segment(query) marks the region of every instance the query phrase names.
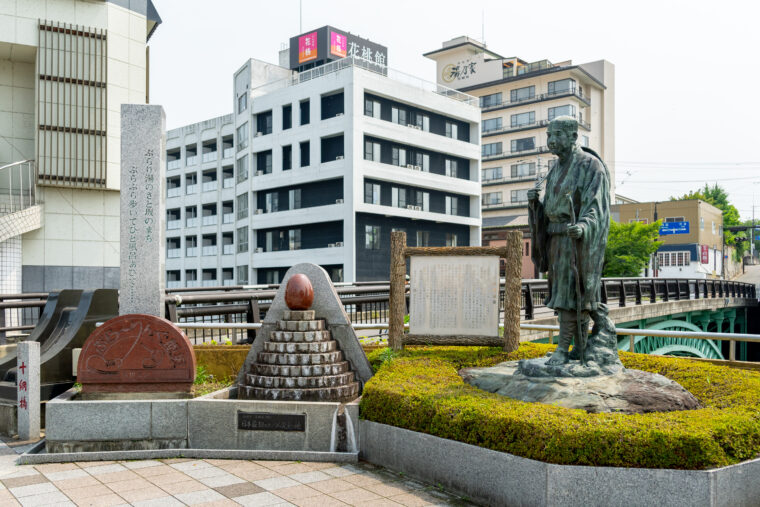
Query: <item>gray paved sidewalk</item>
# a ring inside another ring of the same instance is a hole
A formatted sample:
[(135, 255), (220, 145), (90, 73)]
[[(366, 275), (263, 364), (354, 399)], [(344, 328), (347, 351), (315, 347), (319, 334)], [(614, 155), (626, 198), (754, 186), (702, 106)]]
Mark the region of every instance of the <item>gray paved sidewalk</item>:
[(473, 505), (466, 501), (435, 487), (411, 480), (399, 474), (362, 462), (357, 465), (341, 465), (327, 463), (280, 461), (208, 460), (173, 459), (113, 462), (88, 462), (15, 466), (18, 453), (0, 442), (0, 505), (46, 506), (51, 505), (111, 506), (116, 505), (151, 506), (194, 505), (214, 506), (233, 505), (256, 506), (328, 506), (359, 505), (376, 506)]

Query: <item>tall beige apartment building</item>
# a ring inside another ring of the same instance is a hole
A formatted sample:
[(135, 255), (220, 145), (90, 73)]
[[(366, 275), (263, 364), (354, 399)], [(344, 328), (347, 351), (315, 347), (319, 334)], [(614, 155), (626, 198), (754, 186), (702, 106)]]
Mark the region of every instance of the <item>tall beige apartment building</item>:
[(614, 142), (614, 64), (604, 60), (574, 65), (570, 60), (554, 64), (548, 60), (528, 62), (517, 57), (503, 57), (487, 49), (484, 44), (467, 37), (459, 37), (443, 43), (442, 47), (423, 55), (436, 61), (436, 75), (438, 83), (479, 97), (482, 114), (481, 124), (483, 245), (497, 246), (504, 243), (505, 231), (512, 229), (523, 230), (525, 239), (523, 277), (532, 278), (536, 273), (529, 258), (530, 240), (527, 224), (527, 191), (554, 166), (556, 159), (546, 147), (546, 127), (553, 118), (563, 115), (574, 116), (579, 122), (578, 143), (596, 151), (606, 163), (611, 173), (611, 202), (614, 202), (615, 147)]
[(161, 21), (151, 0), (7, 0), (0, 2), (0, 293), (36, 292), (70, 288), (118, 287), (119, 275), (120, 106), (125, 103), (145, 104), (148, 97), (148, 39)]

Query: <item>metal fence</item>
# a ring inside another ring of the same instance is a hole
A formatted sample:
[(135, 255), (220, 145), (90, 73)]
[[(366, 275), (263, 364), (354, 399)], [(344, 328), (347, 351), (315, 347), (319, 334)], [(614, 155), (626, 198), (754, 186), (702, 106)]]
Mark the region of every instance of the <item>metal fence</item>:
[[(263, 319), (278, 289), (278, 285), (241, 286), (234, 286), (170, 289), (166, 290), (166, 318), (174, 322), (203, 324), (258, 323)], [(735, 297), (757, 299), (755, 285), (746, 283), (721, 280), (646, 278), (609, 278), (602, 280), (600, 294), (602, 302), (615, 307), (694, 299)], [(389, 286), (386, 281), (349, 284), (336, 284), (336, 290), (352, 323), (367, 329), (378, 323), (378, 329), (383, 329), (389, 315)], [(0, 319), (0, 337), (7, 333), (23, 334), (33, 328), (48, 294), (0, 295), (0, 309), (15, 309), (23, 312), (22, 325), (8, 326)], [(521, 295), (521, 319), (525, 320), (553, 316), (553, 310), (545, 306), (544, 302), (549, 294), (549, 287), (546, 280), (523, 280)], [(194, 344), (215, 342), (247, 343), (253, 340), (256, 331), (252, 329), (228, 329), (230, 328), (212, 328), (188, 329), (188, 336)], [(500, 299), (500, 311), (503, 311), (503, 290)]]

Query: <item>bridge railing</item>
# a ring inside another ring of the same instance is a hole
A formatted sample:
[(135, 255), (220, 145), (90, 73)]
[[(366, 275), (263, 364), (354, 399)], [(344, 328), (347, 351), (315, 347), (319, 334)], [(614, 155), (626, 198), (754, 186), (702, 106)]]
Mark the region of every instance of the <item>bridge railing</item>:
[[(260, 285), (172, 289), (166, 291), (166, 306), (165, 317), (174, 322), (202, 324), (257, 323), (264, 317), (278, 289), (279, 285)], [(734, 297), (756, 299), (756, 287), (752, 284), (722, 280), (645, 278), (607, 278), (602, 280), (600, 295), (602, 302), (614, 307), (693, 299)], [(351, 284), (336, 284), (336, 290), (352, 322), (356, 324), (382, 324), (388, 321), (389, 286), (386, 281)], [(34, 327), (47, 298), (46, 292), (41, 294), (0, 295), (0, 341), (4, 334), (24, 334)], [(545, 306), (544, 302), (549, 294), (549, 286), (547, 280), (523, 280), (521, 295), (521, 319), (526, 320), (553, 316), (553, 310)], [(199, 327), (188, 334), (194, 343), (202, 343), (214, 340), (244, 343), (252, 340), (255, 331), (251, 329), (238, 329), (232, 338), (222, 327), (213, 329)], [(24, 319), (16, 325), (2, 321), (3, 309), (23, 310)], [(501, 296), (500, 307), (504, 303)]]

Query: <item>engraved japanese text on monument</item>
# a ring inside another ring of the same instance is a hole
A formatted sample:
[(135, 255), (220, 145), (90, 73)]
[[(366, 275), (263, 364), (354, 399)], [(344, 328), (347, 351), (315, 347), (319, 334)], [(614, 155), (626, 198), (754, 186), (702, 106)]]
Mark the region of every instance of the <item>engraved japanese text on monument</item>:
[(443, 335), (498, 336), (499, 308), (499, 256), (412, 256), (410, 272), (410, 333), (417, 335)]

